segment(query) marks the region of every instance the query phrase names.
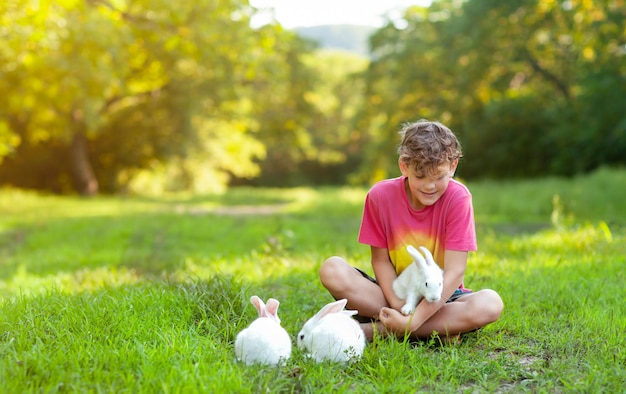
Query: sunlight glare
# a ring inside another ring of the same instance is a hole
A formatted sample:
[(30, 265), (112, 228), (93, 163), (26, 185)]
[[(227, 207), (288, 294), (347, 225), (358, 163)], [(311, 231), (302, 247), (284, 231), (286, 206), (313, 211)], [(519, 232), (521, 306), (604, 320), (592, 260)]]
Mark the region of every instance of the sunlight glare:
[(386, 20), (385, 15), (392, 20), (399, 18), (407, 7), (415, 5), (424, 6), (429, 6), (432, 0), (390, 0), (386, 1), (372, 0), (319, 0), (314, 2), (308, 1), (280, 0), (251, 0), (249, 4), (260, 10), (252, 19), (251, 26), (255, 28), (270, 23), (275, 19), (284, 27), (289, 29), (297, 27), (337, 24), (364, 25), (368, 26), (381, 27)]

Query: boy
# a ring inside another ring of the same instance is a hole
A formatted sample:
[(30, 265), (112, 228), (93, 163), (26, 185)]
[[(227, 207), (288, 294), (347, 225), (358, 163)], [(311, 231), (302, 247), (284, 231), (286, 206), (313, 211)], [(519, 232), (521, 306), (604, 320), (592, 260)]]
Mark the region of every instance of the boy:
[[(336, 299), (347, 298), (347, 309), (359, 310), (358, 317), (368, 339), (372, 338), (374, 330), (403, 337), (406, 333), (415, 338), (425, 338), (437, 333), (442, 339), (452, 340), (461, 334), (478, 329), (497, 320), (503, 310), (503, 302), (495, 291), (486, 289), (474, 292), (465, 288), (463, 282), (468, 252), (477, 249), (471, 194), (465, 186), (452, 179), (462, 154), (460, 144), (452, 131), (441, 123), (422, 120), (404, 126), (401, 132), (402, 140), (398, 150), (401, 177), (384, 180), (373, 186), (367, 194), (358, 241), (371, 247), (371, 263), (376, 279), (351, 266), (342, 257), (334, 256), (325, 261), (320, 270), (320, 281)], [(440, 302), (421, 301), (412, 315), (404, 316), (399, 311), (405, 302), (392, 291), (392, 281), (413, 261), (405, 248), (410, 244), (415, 247), (424, 246), (430, 250), (436, 261), (444, 270), (443, 293)]]

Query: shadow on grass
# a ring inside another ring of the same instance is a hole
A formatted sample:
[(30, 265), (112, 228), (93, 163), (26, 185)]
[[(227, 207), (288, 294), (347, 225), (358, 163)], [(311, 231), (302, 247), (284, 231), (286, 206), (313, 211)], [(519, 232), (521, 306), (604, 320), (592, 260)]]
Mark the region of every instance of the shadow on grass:
[[(42, 277), (56, 274), (111, 267), (132, 269), (139, 275), (151, 277), (182, 269), (190, 262), (198, 266), (232, 265), (240, 260), (267, 253), (310, 253), (337, 244), (340, 250), (353, 243), (360, 217), (355, 211), (353, 201), (360, 191), (337, 189), (323, 192), (306, 189), (273, 190), (239, 188), (222, 196), (203, 196), (178, 199), (100, 199), (75, 201), (70, 199), (44, 201), (53, 208), (43, 208), (27, 217), (16, 211), (6, 220), (6, 229), (0, 232), (0, 280), (10, 281), (18, 273)], [(284, 206), (295, 201), (299, 206), (283, 210)]]
[(84, 269), (93, 269), (99, 267), (124, 267), (135, 270), (140, 275), (157, 275), (182, 268), (188, 259), (199, 261), (224, 260), (238, 260), (255, 250), (259, 250), (284, 232), (285, 228), (293, 228), (295, 232), (299, 226), (291, 215), (198, 215), (164, 212), (126, 215), (51, 219), (42, 224), (30, 225), (0, 234), (2, 263), (0, 263), (0, 279), (8, 280), (20, 270), (32, 275), (44, 276), (62, 272), (69, 273)]

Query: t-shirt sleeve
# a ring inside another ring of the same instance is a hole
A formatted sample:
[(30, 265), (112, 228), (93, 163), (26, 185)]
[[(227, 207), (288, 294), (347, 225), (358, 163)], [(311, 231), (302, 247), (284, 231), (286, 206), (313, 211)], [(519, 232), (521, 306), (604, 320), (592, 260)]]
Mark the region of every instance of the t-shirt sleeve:
[(475, 228), (473, 207), (471, 194), (466, 194), (460, 198), (450, 207), (450, 211), (447, 216), (446, 229), (445, 249), (460, 251), (473, 251), (477, 250), (477, 242)]
[(378, 200), (375, 194), (370, 191), (366, 196), (361, 224), (358, 238), (358, 242), (380, 248), (388, 248), (384, 227), (381, 221), (381, 217), (379, 211)]

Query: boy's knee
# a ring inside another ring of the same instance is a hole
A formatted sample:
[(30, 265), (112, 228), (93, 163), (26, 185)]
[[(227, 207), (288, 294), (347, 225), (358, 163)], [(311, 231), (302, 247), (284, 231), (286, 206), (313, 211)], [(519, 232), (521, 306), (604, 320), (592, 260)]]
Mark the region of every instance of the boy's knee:
[(489, 289), (485, 289), (483, 297), (484, 297), (483, 302), (485, 318), (491, 322), (498, 320), (504, 308), (504, 304), (500, 296), (496, 291)]
[(320, 279), (323, 285), (328, 288), (332, 283), (337, 281), (341, 279), (342, 275), (341, 276), (342, 267), (347, 264), (343, 258), (337, 256), (333, 256), (324, 261), (321, 266), (319, 273)]

